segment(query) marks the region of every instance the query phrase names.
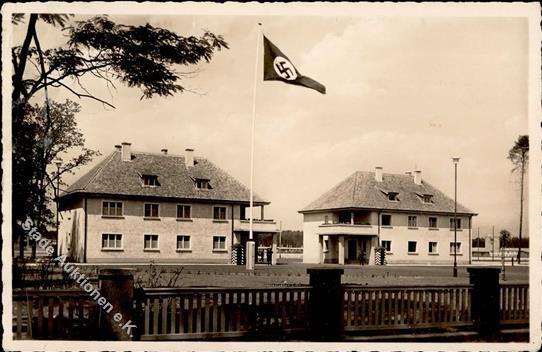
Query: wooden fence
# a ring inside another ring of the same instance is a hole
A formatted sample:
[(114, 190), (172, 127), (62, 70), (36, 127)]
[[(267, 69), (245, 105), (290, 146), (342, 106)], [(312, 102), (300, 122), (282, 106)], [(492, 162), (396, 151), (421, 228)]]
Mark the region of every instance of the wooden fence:
[(437, 328), (472, 324), (471, 317), (471, 287), (467, 285), (447, 285), (449, 286), (399, 287), (366, 287), (344, 286), (344, 307), (343, 311), (344, 327), (346, 331), (409, 328)]
[(503, 324), (523, 324), (529, 322), (529, 285), (511, 284), (500, 284), (500, 300), (499, 304), (500, 308), (500, 322)]
[(99, 315), (98, 307), (89, 295), (81, 290), (13, 290), (13, 331), (15, 339), (91, 339), (98, 329)]
[(205, 289), (143, 289), (138, 298), (138, 310), (143, 312), (143, 329), (142, 340), (156, 340), (169, 339), (176, 340), (242, 336), (251, 333), (264, 334), (278, 332), (287, 333), (306, 330), (308, 319), (308, 302), (310, 295), (310, 287), (299, 287), (295, 288), (237, 288)]
[[(293, 333), (309, 333), (311, 308), (310, 302), (316, 288), (305, 286), (282, 288), (156, 288), (139, 290), (134, 297), (133, 313), (137, 325), (140, 330), (135, 338), (143, 340), (178, 340), (239, 337), (243, 336), (261, 338)], [(458, 285), (411, 287), (376, 287), (343, 285), (340, 306), (342, 325), (340, 330), (344, 333), (367, 332), (381, 330), (444, 328), (453, 327), (473, 327), (473, 285)], [(13, 290), (13, 331), (15, 339), (99, 339), (103, 335), (99, 325), (101, 311), (89, 295), (81, 290)], [(500, 325), (529, 324), (529, 293), (528, 284), (501, 284), (498, 289), (500, 297), (498, 308)]]

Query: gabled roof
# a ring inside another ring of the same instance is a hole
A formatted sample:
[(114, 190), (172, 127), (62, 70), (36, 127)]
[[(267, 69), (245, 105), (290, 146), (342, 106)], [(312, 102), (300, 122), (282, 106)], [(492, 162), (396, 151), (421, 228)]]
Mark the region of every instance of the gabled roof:
[[(300, 211), (301, 213), (322, 210), (358, 208), (391, 210), (454, 213), (454, 200), (449, 198), (443, 193), (425, 181), (420, 185), (415, 184), (413, 176), (396, 174), (383, 174), (382, 182), (376, 181), (374, 172), (357, 171)], [(458, 203), (456, 213), (477, 215)], [(399, 201), (390, 201), (385, 193), (397, 192)], [(428, 194), (432, 195), (431, 203), (424, 203), (419, 194)]]
[[(71, 185), (61, 198), (70, 197), (76, 194), (101, 195), (142, 196), (156, 197), (237, 202), (250, 202), (250, 190), (234, 178), (205, 158), (196, 157), (194, 166), (186, 168), (184, 156), (133, 152), (131, 161), (121, 161), (121, 151), (115, 151)], [(141, 176), (145, 175), (157, 175), (160, 186), (154, 187), (143, 187)], [(212, 189), (196, 189), (194, 179), (209, 179)], [(254, 203), (259, 204), (266, 204), (270, 203), (254, 194)]]

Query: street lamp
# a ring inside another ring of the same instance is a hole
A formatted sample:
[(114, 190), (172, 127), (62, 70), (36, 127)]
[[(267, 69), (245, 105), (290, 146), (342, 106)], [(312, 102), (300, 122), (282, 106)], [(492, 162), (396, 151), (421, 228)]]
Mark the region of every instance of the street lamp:
[(59, 204), (60, 184), (60, 168), (62, 164), (62, 160), (56, 159), (55, 164), (57, 168), (57, 173), (56, 177), (57, 177), (56, 197), (56, 237), (57, 245), (58, 247), (59, 231)]
[(452, 159), (454, 166), (455, 174), (455, 176), (454, 181), (455, 179), (454, 193), (454, 245), (453, 243), (454, 249), (454, 258), (453, 273), (453, 277), (457, 277), (457, 166), (459, 162), (460, 159), (457, 157), (453, 157)]

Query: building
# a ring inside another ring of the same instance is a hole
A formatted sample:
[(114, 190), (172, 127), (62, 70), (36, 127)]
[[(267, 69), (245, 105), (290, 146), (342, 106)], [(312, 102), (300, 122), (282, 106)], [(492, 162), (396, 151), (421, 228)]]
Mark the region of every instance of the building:
[(454, 243), (454, 201), (422, 179), (420, 170), (406, 175), (394, 174), (384, 174), (381, 167), (377, 167), (375, 172), (356, 172), (300, 211), (304, 218), (304, 229), (303, 242), (304, 246), (303, 263), (360, 263), (360, 258), (364, 258), (365, 263), (374, 264), (377, 253), (376, 248), (381, 246), (385, 248), (385, 262), (390, 263), (453, 263), (454, 245), (457, 247), (457, 263), (468, 263), (470, 257), (472, 218), (476, 214), (457, 203), (457, 244)]
[[(96, 166), (70, 186), (60, 199), (59, 253), (70, 255), (75, 261), (92, 263), (109, 262), (170, 262), (227, 263), (232, 261), (232, 245), (240, 244), (244, 247), (249, 235), (249, 189), (205, 158), (195, 157), (193, 149), (186, 149), (184, 156), (170, 155), (165, 148), (159, 153), (146, 153), (132, 152), (130, 143), (123, 143)], [(276, 243), (277, 224), (264, 218), (264, 207), (271, 203), (255, 195), (254, 200), (254, 215), (262, 215), (253, 221), (255, 240), (264, 235), (273, 237)]]

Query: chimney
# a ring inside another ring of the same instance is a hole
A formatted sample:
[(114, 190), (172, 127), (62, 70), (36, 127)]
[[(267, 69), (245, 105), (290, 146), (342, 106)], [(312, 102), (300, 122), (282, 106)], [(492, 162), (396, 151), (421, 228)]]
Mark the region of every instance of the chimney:
[(194, 165), (194, 149), (187, 148), (186, 150), (185, 148), (185, 163), (186, 167), (193, 167)]
[(121, 151), (122, 161), (131, 161), (131, 143), (125, 142), (122, 143)]
[(116, 151), (121, 151), (122, 150), (121, 147), (122, 149), (121, 145), (116, 145), (114, 146)]
[(414, 176), (414, 183), (417, 185), (422, 185), (422, 181), (421, 172), (420, 170), (416, 170), (413, 172)]
[(163, 148), (162, 150), (161, 148), (161, 151), (163, 155), (167, 155), (168, 153), (168, 149)]
[(383, 168), (379, 166), (375, 167), (375, 180), (378, 182), (382, 182), (383, 180)]

